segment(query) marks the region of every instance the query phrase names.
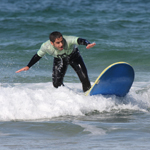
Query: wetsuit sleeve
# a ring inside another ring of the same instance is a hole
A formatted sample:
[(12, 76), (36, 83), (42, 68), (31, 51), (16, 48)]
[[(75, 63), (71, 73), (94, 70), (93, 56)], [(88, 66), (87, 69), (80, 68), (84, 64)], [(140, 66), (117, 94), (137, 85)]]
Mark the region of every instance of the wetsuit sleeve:
[(42, 58), (43, 57), (38, 56), (38, 54), (35, 54), (30, 61), (27, 66), (30, 68), (32, 66)]
[(78, 37), (77, 41), (79, 45), (84, 45), (86, 46), (91, 43), (85, 39), (79, 38)]

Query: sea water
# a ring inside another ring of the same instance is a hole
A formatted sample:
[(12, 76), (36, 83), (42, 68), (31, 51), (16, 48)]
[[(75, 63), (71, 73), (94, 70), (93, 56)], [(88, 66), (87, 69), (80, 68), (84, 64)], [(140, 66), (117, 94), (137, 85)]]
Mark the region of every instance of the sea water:
[[(150, 146), (150, 67), (150, 35), (149, 31), (150, 27), (150, 2), (147, 0), (110, 0), (106, 1), (102, 0), (85, 1), (77, 0), (76, 1), (70, 0), (57, 1), (45, 0), (41, 1), (37, 0), (0, 0), (0, 75), (0, 149), (5, 150), (13, 149), (18, 150), (28, 149), (37, 150), (41, 149), (45, 150), (52, 149), (61, 150), (94, 149), (92, 150), (107, 149), (121, 150), (128, 149), (136, 150), (138, 149), (147, 150)], [(42, 43), (48, 40), (49, 34), (54, 31), (59, 31), (66, 35), (72, 35), (83, 38), (96, 43), (96, 46), (90, 49), (86, 49), (84, 45), (78, 47), (86, 65), (91, 83), (92, 84), (102, 71), (108, 66), (113, 63), (123, 61), (128, 63), (134, 68), (135, 74), (135, 80), (128, 94), (122, 98), (114, 96), (104, 96), (100, 95), (92, 96), (85, 96), (82, 90), (81, 84), (74, 70), (69, 66), (64, 79), (65, 86), (55, 89), (52, 83), (52, 74), (53, 60), (52, 56), (46, 55), (26, 72), (14, 73), (19, 69), (27, 65), (30, 60), (40, 47)]]

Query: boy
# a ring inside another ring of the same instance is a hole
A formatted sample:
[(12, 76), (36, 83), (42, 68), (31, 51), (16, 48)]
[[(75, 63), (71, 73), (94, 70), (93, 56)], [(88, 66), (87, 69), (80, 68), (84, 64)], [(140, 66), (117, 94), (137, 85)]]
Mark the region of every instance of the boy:
[(49, 37), (49, 40), (42, 44), (40, 49), (39, 50), (32, 58), (27, 66), (15, 72), (18, 73), (22, 71), (26, 71), (38, 61), (47, 53), (50, 55), (52, 55), (54, 57), (53, 66), (53, 76), (52, 74), (53, 84), (55, 88), (57, 88), (62, 85), (63, 85), (63, 79), (67, 69), (68, 65), (72, 65), (70, 66), (74, 69), (78, 76), (82, 84), (83, 90), (85, 92), (90, 89), (91, 86), (87, 72), (87, 70), (82, 58), (77, 47), (74, 46), (77, 45), (85, 45), (87, 49), (91, 48), (96, 45), (95, 43), (91, 43), (88, 41), (84, 39), (73, 36), (63, 36), (60, 32), (57, 31), (53, 32), (52, 32)]

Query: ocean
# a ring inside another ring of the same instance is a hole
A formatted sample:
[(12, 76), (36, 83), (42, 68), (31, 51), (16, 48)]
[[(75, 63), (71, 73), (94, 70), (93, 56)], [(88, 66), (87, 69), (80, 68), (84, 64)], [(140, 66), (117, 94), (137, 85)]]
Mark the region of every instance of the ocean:
[[(146, 150), (150, 148), (150, 51), (150, 0), (91, 0), (55, 0), (0, 0), (0, 102), (0, 150), (49, 150), (53, 149), (58, 150), (127, 150)], [(73, 69), (69, 67), (65, 76), (64, 81), (65, 86), (55, 89), (52, 84), (53, 56), (46, 55), (37, 63), (27, 71), (19, 73), (14, 72), (27, 65), (31, 58), (39, 49), (42, 43), (48, 40), (49, 34), (54, 31), (59, 31), (64, 35), (71, 35), (87, 39), (88, 41), (97, 43), (95, 47), (88, 49), (84, 46), (80, 44), (79, 49), (86, 65), (91, 83), (92, 84), (104, 69), (113, 63), (122, 61), (130, 64), (133, 68), (135, 72), (135, 80), (129, 92), (125, 97), (121, 98), (114, 96), (104, 96), (100, 95), (92, 96), (85, 96), (82, 90), (81, 84), (76, 74)]]

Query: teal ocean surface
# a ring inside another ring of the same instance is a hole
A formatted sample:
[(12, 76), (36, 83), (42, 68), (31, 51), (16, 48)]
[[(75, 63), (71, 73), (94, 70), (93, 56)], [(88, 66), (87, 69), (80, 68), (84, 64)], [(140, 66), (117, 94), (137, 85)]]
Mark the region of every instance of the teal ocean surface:
[[(0, 149), (7, 150), (11, 149), (20, 150), (28, 149), (37, 150), (47, 150), (51, 149), (62, 150), (98, 150), (102, 149), (127, 150), (147, 150), (150, 146), (150, 55), (150, 0), (82, 0), (62, 0), (53, 1), (51, 0), (0, 0), (0, 91)], [(19, 73), (14, 73), (19, 69), (27, 65), (30, 60), (40, 47), (42, 43), (48, 40), (49, 34), (54, 31), (59, 31), (64, 35), (72, 35), (84, 38), (91, 42), (95, 42), (96, 46), (90, 49), (86, 49), (84, 45), (78, 47), (88, 70), (89, 77), (92, 84), (99, 75), (105, 68), (113, 63), (123, 61), (128, 63), (134, 68), (135, 74), (135, 79), (129, 93), (123, 98), (119, 98), (115, 96), (105, 97), (101, 95), (95, 96), (84, 96), (80, 82), (74, 70), (69, 66), (64, 81), (65, 86), (55, 89), (52, 84), (52, 77), (53, 57), (48, 55), (45, 56), (28, 71)]]

